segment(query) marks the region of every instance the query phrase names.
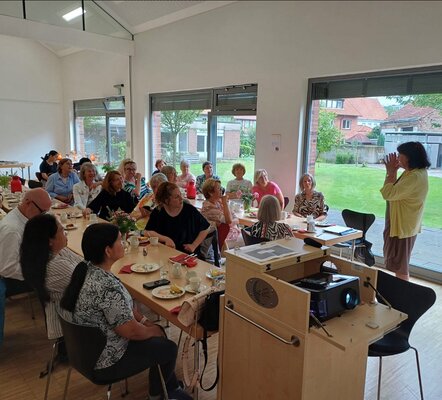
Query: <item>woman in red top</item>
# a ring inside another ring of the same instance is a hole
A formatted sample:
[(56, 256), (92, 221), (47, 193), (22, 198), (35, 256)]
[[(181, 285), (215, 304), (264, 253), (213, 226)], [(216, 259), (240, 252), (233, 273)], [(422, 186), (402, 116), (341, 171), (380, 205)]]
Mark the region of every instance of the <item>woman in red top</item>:
[(280, 188), (277, 184), (269, 180), (267, 171), (264, 169), (259, 169), (255, 172), (254, 179), (254, 185), (251, 192), (258, 194), (257, 200), (259, 204), (263, 196), (267, 195), (271, 195), (275, 196), (278, 200), (280, 204), (282, 209), (284, 208), (284, 198)]

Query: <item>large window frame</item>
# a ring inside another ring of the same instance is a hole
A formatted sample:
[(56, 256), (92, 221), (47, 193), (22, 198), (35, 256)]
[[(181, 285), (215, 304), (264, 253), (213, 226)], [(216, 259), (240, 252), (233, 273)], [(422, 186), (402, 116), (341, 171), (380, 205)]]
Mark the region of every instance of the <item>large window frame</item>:
[[(442, 65), (433, 67), (427, 67), (356, 74), (332, 76), (308, 79), (308, 86), (306, 116), (304, 126), (304, 131), (302, 161), (302, 171), (307, 172), (309, 168), (309, 155), (311, 150), (310, 131), (312, 124), (312, 105), (314, 100), (318, 100), (323, 104), (331, 104), (329, 100), (342, 99), (352, 97), (401, 96), (436, 93), (442, 93)], [(442, 281), (442, 273), (422, 268), (415, 265), (410, 265), (410, 273), (415, 276), (438, 282)], [(383, 263), (383, 257), (379, 258)]]

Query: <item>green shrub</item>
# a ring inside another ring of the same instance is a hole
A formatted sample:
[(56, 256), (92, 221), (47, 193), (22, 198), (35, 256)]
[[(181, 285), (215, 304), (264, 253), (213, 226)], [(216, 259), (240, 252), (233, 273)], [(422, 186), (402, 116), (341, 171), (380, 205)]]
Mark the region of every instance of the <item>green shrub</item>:
[(337, 153), (336, 156), (336, 164), (353, 164), (355, 163), (354, 156), (352, 153), (346, 152), (344, 153)]

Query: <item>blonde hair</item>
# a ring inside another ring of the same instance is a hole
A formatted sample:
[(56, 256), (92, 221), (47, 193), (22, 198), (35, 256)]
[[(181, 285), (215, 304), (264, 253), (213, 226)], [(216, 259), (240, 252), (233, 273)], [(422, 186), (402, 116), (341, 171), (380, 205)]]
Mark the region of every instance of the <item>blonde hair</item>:
[(280, 219), (281, 219), (281, 206), (278, 199), (272, 195), (266, 195), (262, 197), (258, 211), (258, 215), (257, 216), (259, 221), (265, 223), (272, 223)]
[(160, 172), (166, 176), (169, 181), (169, 175), (173, 173), (176, 174), (178, 174), (177, 173), (176, 169), (172, 166), (167, 165), (162, 167)]
[(118, 170), (123, 177), (125, 173), (125, 167), (127, 164), (134, 163), (136, 164), (135, 161), (130, 158), (124, 158), (120, 163), (117, 170)]
[(264, 175), (268, 177), (268, 174), (266, 170), (264, 169), (257, 169), (254, 175), (254, 183), (257, 184), (259, 179)]
[(217, 179), (209, 178), (204, 183), (202, 187), (202, 192), (206, 199), (210, 199), (212, 193), (214, 192), (216, 183), (222, 184), (221, 183), (221, 181)]

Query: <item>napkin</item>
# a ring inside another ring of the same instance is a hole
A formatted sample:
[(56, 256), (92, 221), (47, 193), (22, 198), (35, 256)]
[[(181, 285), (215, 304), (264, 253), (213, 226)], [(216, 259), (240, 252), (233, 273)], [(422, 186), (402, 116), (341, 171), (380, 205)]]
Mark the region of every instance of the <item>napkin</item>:
[(131, 269), (131, 267), (133, 264), (134, 263), (130, 264), (129, 264), (122, 267), (119, 272), (121, 275), (121, 273), (125, 273), (129, 274), (133, 272)]
[(190, 268), (195, 267), (197, 264), (197, 257), (190, 257), (186, 259), (185, 258), (189, 256), (186, 254), (181, 254), (179, 255), (174, 257), (170, 257), (169, 260), (173, 262), (178, 262)]
[(181, 305), (179, 306), (177, 306), (170, 310), (171, 313), (174, 314), (179, 314), (179, 313), (181, 310)]

